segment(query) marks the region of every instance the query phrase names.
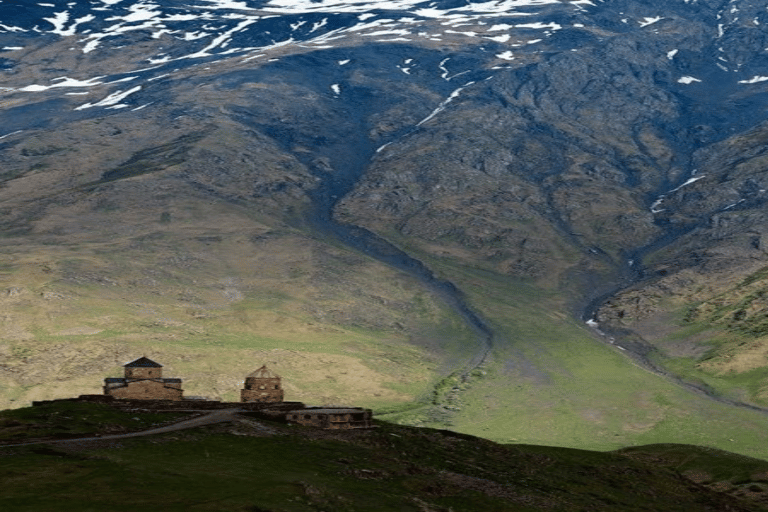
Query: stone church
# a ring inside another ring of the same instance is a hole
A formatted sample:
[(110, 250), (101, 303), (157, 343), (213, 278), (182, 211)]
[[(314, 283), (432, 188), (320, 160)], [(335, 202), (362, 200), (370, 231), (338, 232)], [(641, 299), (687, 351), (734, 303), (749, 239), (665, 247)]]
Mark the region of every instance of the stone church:
[(183, 391), (181, 387), (182, 379), (174, 378), (162, 378), (162, 365), (144, 357), (142, 357), (123, 366), (125, 373), (123, 378), (106, 378), (104, 382), (104, 394), (120, 399), (161, 400), (182, 400)]
[(247, 376), (245, 382), (244, 389), (241, 389), (241, 402), (251, 402), (274, 403), (283, 402), (284, 396), (284, 392), (281, 386), (281, 377), (268, 369), (266, 366), (262, 366)]

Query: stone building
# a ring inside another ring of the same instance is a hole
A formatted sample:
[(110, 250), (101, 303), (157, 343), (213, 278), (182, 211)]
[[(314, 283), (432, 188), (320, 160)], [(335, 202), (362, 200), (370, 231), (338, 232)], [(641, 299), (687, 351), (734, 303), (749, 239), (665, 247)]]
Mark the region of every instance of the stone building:
[(281, 377), (268, 369), (265, 365), (258, 369), (247, 376), (245, 382), (244, 387), (241, 391), (241, 402), (249, 402), (276, 403), (283, 402), (284, 392), (281, 386)]
[(326, 407), (324, 408), (308, 408), (289, 411), (285, 417), (288, 422), (314, 427), (328, 429), (347, 429), (368, 428), (372, 428), (372, 410), (355, 407), (344, 408), (342, 407)]
[(142, 356), (141, 358), (124, 365), (124, 378), (106, 378), (104, 382), (104, 394), (120, 399), (159, 400), (182, 400), (183, 391), (181, 387), (182, 379), (174, 378), (162, 378), (162, 365)]

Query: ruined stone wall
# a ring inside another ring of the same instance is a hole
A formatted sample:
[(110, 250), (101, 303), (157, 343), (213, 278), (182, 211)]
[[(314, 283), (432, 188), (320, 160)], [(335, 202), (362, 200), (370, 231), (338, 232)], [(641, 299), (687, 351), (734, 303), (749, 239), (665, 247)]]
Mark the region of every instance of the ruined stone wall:
[(161, 381), (151, 380), (141, 380), (139, 381), (129, 381), (126, 386), (107, 390), (108, 394), (119, 399), (161, 400), (182, 400), (183, 391), (179, 388), (165, 386)]
[(282, 402), (284, 397), (284, 393), (282, 389), (262, 389), (264, 390), (257, 389), (253, 390), (249, 389), (241, 389), (241, 402), (277, 403)]
[(328, 409), (316, 410), (309, 409), (305, 410), (294, 410), (286, 414), (286, 421), (296, 423), (306, 426), (328, 429), (344, 429), (367, 428), (372, 427), (372, 411), (368, 409), (348, 410), (338, 410)]
[(287, 420), (293, 423), (297, 423), (301, 425), (319, 428), (328, 428), (328, 420), (327, 415), (324, 414), (295, 412), (287, 415)]

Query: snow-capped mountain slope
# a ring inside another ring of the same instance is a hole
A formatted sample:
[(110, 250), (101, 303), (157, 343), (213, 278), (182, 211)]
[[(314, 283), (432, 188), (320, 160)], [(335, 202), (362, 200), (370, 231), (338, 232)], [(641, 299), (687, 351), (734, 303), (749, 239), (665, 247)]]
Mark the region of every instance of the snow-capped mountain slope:
[[(276, 95), (280, 86), (312, 98), (316, 106), (366, 123), (394, 101), (415, 102), (410, 112), (401, 111), (387, 129), (376, 128), (360, 148), (371, 144), (373, 168), (399, 146), (470, 110), (501, 101), (503, 124), (520, 125), (535, 131), (520, 134), (531, 140), (543, 136), (536, 126), (557, 130), (547, 137), (591, 137), (588, 153), (603, 151), (624, 181), (618, 184), (638, 207), (642, 237), (656, 237), (674, 210), (679, 196), (708, 182), (693, 163), (698, 148), (760, 124), (768, 79), (767, 2), (699, 0), (655, 1), (544, 0), (440, 1), (395, 0), (380, 2), (343, 1), (121, 0), (70, 2), (59, 0), (28, 3), (0, 1), (0, 93), (5, 107), (0, 113), (0, 142), (11, 148), (39, 129), (54, 129), (87, 119), (117, 116), (133, 122), (141, 116), (157, 116), (182, 96), (194, 102), (197, 92), (213, 89), (227, 94), (250, 82), (264, 98)], [(362, 99), (374, 88), (392, 94), (391, 86), (412, 96), (371, 101)], [(288, 144), (288, 129), (276, 121), (262, 121), (280, 144)], [(724, 197), (710, 212), (735, 208), (740, 198)], [(561, 175), (558, 165), (548, 173)], [(573, 160), (565, 151), (562, 162)], [(213, 106), (193, 103), (190, 108)]]
[[(338, 1), (241, 1), (213, 0), (160, 2), (143, 0), (68, 2), (64, 0), (29, 3), (0, 1), (0, 67), (5, 70), (1, 91), (7, 96), (16, 93), (58, 95), (80, 110), (96, 107), (116, 109), (141, 106), (139, 101), (122, 101), (149, 86), (149, 81), (189, 66), (223, 60), (244, 63), (269, 60), (291, 54), (354, 46), (390, 43), (440, 49), (468, 45), (484, 56), (482, 67), (528, 63), (552, 52), (575, 51), (598, 44), (616, 34), (645, 33), (658, 46), (657, 57), (669, 59), (677, 84), (694, 86), (708, 80), (707, 87), (756, 85), (768, 79), (764, 30), (765, 8), (750, 2), (653, 2), (528, 0), (462, 1), (429, 2), (412, 0), (380, 2)], [(63, 66), (61, 73), (44, 71), (50, 62), (46, 57), (36, 63), (33, 53), (58, 46), (55, 57)], [(104, 70), (98, 65), (106, 59), (120, 62)], [(675, 43), (683, 35), (690, 49)], [(399, 67), (404, 74), (412, 70), (405, 62)], [(77, 104), (75, 96), (87, 96), (88, 101)], [(445, 74), (466, 72), (446, 69)]]

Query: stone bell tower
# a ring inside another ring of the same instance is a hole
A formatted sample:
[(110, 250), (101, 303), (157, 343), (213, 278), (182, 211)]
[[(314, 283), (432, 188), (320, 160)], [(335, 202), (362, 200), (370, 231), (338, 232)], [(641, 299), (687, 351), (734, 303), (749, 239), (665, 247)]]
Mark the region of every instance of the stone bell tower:
[(284, 392), (281, 386), (281, 380), (280, 376), (271, 371), (264, 366), (258, 369), (246, 377), (244, 389), (241, 390), (241, 402), (249, 402), (278, 403), (283, 401), (284, 396)]

